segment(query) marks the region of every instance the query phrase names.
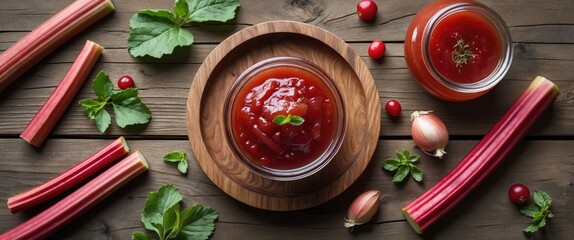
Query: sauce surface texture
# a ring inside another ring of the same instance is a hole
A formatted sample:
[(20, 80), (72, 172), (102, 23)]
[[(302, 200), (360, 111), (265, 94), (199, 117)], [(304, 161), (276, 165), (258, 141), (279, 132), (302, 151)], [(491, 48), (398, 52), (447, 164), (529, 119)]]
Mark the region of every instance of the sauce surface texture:
[[(337, 108), (333, 94), (325, 83), (314, 74), (306, 70), (295, 67), (285, 66), (277, 66), (260, 72), (247, 81), (239, 91), (232, 106), (231, 126), (233, 136), (239, 148), (252, 161), (258, 165), (274, 169), (285, 170), (303, 167), (319, 157), (324, 153), (334, 139), (339, 121)], [(303, 124), (296, 126), (290, 124), (278, 125), (273, 123), (273, 119), (280, 115), (286, 116), (290, 114), (304, 118)]]

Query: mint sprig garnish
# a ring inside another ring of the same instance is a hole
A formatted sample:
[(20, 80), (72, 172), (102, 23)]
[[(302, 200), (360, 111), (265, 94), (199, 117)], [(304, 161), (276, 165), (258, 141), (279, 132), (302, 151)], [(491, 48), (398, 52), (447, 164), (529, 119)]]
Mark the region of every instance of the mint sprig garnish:
[(235, 0), (176, 0), (172, 11), (160, 9), (156, 10), (140, 10), (130, 19), (130, 33), (128, 39), (128, 49), (130, 54), (135, 57), (150, 56), (155, 58), (159, 58), (166, 54), (171, 54), (176, 47), (181, 46), (190, 46), (194, 41), (194, 35), (184, 27), (192, 23), (199, 23), (211, 21), (224, 22), (235, 18), (235, 11), (240, 5), (239, 1)]
[(419, 160), (421, 156), (414, 154), (411, 155), (407, 149), (402, 152), (396, 152), (396, 158), (389, 158), (384, 161), (382, 168), (388, 171), (396, 171), (396, 172), (393, 178), (393, 182), (401, 182), (410, 174), (419, 183), (423, 178), (423, 172), (415, 165)]
[[(175, 239), (208, 239), (215, 229), (215, 221), (218, 217), (217, 211), (210, 207), (205, 207), (200, 204), (195, 204), (190, 207), (180, 211), (182, 203), (182, 196), (178, 189), (172, 185), (168, 184), (160, 187), (158, 191), (149, 193), (145, 203), (144, 211), (141, 216), (141, 220), (147, 230), (156, 232), (160, 240)], [(152, 239), (145, 232), (133, 232), (131, 240), (147, 240)]]
[(84, 112), (89, 119), (95, 120), (97, 127), (100, 132), (105, 132), (111, 123), (111, 116), (106, 109), (106, 105), (112, 105), (115, 119), (118, 126), (122, 128), (131, 125), (148, 123), (152, 115), (150, 110), (148, 108), (141, 100), (138, 95), (138, 88), (130, 88), (118, 91), (114, 90), (114, 86), (108, 75), (102, 70), (95, 78), (92, 85), (92, 89), (96, 95), (97, 99), (83, 99), (78, 103), (84, 108)]
[(303, 124), (305, 120), (300, 116), (288, 114), (287, 116), (280, 114), (281, 115), (277, 115), (273, 120), (273, 124), (274, 123), (277, 125), (282, 125), (289, 124), (295, 126), (299, 126)]
[(177, 151), (173, 151), (163, 156), (163, 161), (177, 164), (177, 168), (182, 174), (186, 174), (188, 169), (188, 163), (187, 159), (186, 154), (185, 152)]
[(552, 202), (551, 197), (547, 193), (540, 190), (536, 190), (533, 195), (534, 203), (531, 203), (520, 210), (520, 212), (524, 215), (532, 218), (532, 223), (522, 230), (525, 232), (530, 233), (534, 233), (540, 228), (544, 227), (549, 219), (553, 218), (553, 213), (549, 209)]

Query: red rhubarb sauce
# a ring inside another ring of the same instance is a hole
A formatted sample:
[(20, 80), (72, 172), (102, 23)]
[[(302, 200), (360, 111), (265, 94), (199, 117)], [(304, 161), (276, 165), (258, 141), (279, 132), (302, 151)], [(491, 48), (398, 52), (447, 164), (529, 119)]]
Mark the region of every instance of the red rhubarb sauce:
[[(252, 161), (261, 166), (274, 169), (285, 170), (300, 168), (311, 163), (325, 153), (335, 138), (339, 119), (339, 114), (334, 95), (326, 84), (316, 75), (306, 70), (293, 66), (277, 66), (262, 71), (251, 77), (239, 90), (231, 107), (231, 123), (232, 135), (241, 151)], [(289, 114), (299, 116), (304, 119), (303, 125), (295, 126), (290, 124), (278, 125), (272, 122), (279, 115), (289, 116)]]
[[(484, 79), (493, 72), (499, 63), (502, 56), (502, 48), (500, 38), (496, 27), (487, 19), (483, 15), (470, 11), (461, 11), (450, 15), (439, 21), (430, 35), (429, 48), (431, 61), (436, 70), (447, 79), (459, 83), (474, 83)], [(463, 50), (459, 47), (455, 47), (458, 41), (462, 41), (468, 48), (472, 55), (468, 59), (467, 64), (456, 65), (453, 60), (453, 52)]]

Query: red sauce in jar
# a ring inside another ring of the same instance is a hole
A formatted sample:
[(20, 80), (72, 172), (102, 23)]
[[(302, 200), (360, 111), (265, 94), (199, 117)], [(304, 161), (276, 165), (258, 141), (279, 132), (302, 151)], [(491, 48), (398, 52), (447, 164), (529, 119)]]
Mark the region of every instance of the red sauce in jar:
[[(507, 27), (502, 18), (495, 12), (484, 5), (472, 0), (438, 0), (432, 2), (419, 11), (408, 27), (405, 38), (405, 57), (407, 65), (417, 83), (430, 94), (443, 100), (450, 101), (467, 101), (483, 95), (492, 89), (504, 76), (510, 67), (513, 52), (512, 41)], [(462, 59), (460, 54), (467, 56)], [(452, 54), (457, 51), (457, 55)]]
[[(437, 23), (430, 35), (429, 46), (430, 56), (432, 63), (438, 72), (443, 75), (446, 79), (459, 83), (474, 83), (484, 79), (494, 71), (500, 61), (502, 54), (502, 48), (499, 34), (495, 26), (487, 19), (483, 15), (470, 11), (461, 11), (449, 15)], [(455, 58), (464, 54), (467, 59), (466, 63), (462, 62), (462, 58)]]
[[(323, 155), (335, 138), (339, 119), (338, 110), (333, 93), (325, 83), (314, 74), (306, 70), (292, 66), (278, 66), (261, 71), (255, 75), (244, 84), (238, 92), (231, 107), (231, 124), (232, 134), (238, 146), (252, 161), (261, 166), (276, 169), (295, 169), (306, 165)], [(273, 123), (273, 119), (279, 115), (290, 115), (301, 116), (304, 120), (303, 124), (296, 126), (290, 124), (280, 125)]]

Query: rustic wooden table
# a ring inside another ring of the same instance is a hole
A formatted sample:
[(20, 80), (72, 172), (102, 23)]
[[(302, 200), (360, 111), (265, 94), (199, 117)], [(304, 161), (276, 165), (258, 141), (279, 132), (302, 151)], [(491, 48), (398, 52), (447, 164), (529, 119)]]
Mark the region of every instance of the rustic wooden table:
[[(132, 150), (142, 150), (151, 165), (150, 172), (137, 178), (89, 211), (53, 235), (53, 239), (128, 239), (133, 231), (144, 230), (140, 217), (147, 194), (167, 182), (179, 187), (187, 205), (195, 202), (211, 206), (220, 213), (213, 239), (419, 239), (522, 239), (529, 238), (552, 239), (570, 239), (574, 232), (574, 86), (574, 1), (562, 0), (499, 1), (491, 0), (481, 1), (499, 13), (508, 24), (514, 41), (514, 60), (506, 77), (493, 91), (476, 100), (460, 103), (445, 102), (432, 97), (416, 84), (406, 66), (403, 54), (403, 42), (407, 26), (417, 12), (431, 1), (413, 1), (391, 0), (379, 1), (379, 16), (374, 23), (362, 23), (355, 14), (356, 1), (298, 0), (242, 0), (235, 20), (221, 24), (196, 25), (191, 27), (196, 43), (160, 60), (131, 58), (126, 49), (130, 17), (139, 9), (170, 9), (174, 1), (137, 0), (115, 0), (116, 11), (65, 44), (27, 72), (0, 95), (0, 202), (6, 202), (8, 197), (48, 180), (119, 136), (125, 136)], [(383, 112), (380, 120), (381, 128), (378, 146), (368, 168), (351, 187), (330, 201), (311, 209), (289, 212), (271, 212), (250, 207), (228, 196), (209, 180), (193, 157), (185, 127), (186, 102), (192, 80), (199, 66), (214, 47), (233, 33), (252, 25), (271, 20), (291, 20), (309, 23), (327, 30), (342, 38), (361, 56), (373, 75), (382, 104), (391, 99), (397, 99), (402, 103), (403, 113), (399, 121), (393, 121)], [(542, 75), (554, 81), (561, 89), (561, 94), (551, 108), (542, 115), (525, 137), (498, 168), (471, 194), (423, 235), (417, 235), (403, 218), (400, 209), (432, 186), (453, 168), (500, 117), (536, 75)], [(87, 119), (77, 101), (92, 96), (91, 80), (99, 70), (105, 70), (114, 78), (124, 75), (133, 75), (142, 98), (153, 113), (153, 118), (147, 126), (122, 129), (114, 126), (105, 134), (99, 133), (93, 121)], [(87, 39), (106, 47), (103, 54), (78, 95), (41, 148), (36, 149), (18, 137), (20, 133), (54, 89)], [(411, 139), (409, 115), (412, 111), (434, 109), (448, 127), (451, 140), (447, 148), (448, 155), (440, 161), (423, 154), (420, 166), (426, 174), (421, 184), (411, 180), (403, 184), (392, 183), (392, 175), (380, 168), (382, 161), (402, 149), (418, 152)], [(73, 1), (69, 0), (4, 0), (0, 6), (0, 51), (5, 50), (27, 33)], [(553, 197), (552, 210), (555, 216), (537, 236), (524, 235), (522, 230), (531, 220), (521, 215), (518, 208), (507, 199), (507, 188), (516, 181), (547, 192)], [(369, 189), (377, 189), (383, 192), (381, 210), (370, 223), (350, 232), (342, 226), (348, 206), (358, 194)], [(44, 207), (12, 215), (3, 204), (0, 208), (0, 232), (4, 232), (38, 213)], [(170, 150), (182, 150), (189, 154), (190, 171), (184, 177), (174, 167), (162, 161), (162, 156)], [(367, 54), (367, 47), (373, 39), (381, 39), (387, 42), (387, 54), (382, 62), (372, 61)]]

